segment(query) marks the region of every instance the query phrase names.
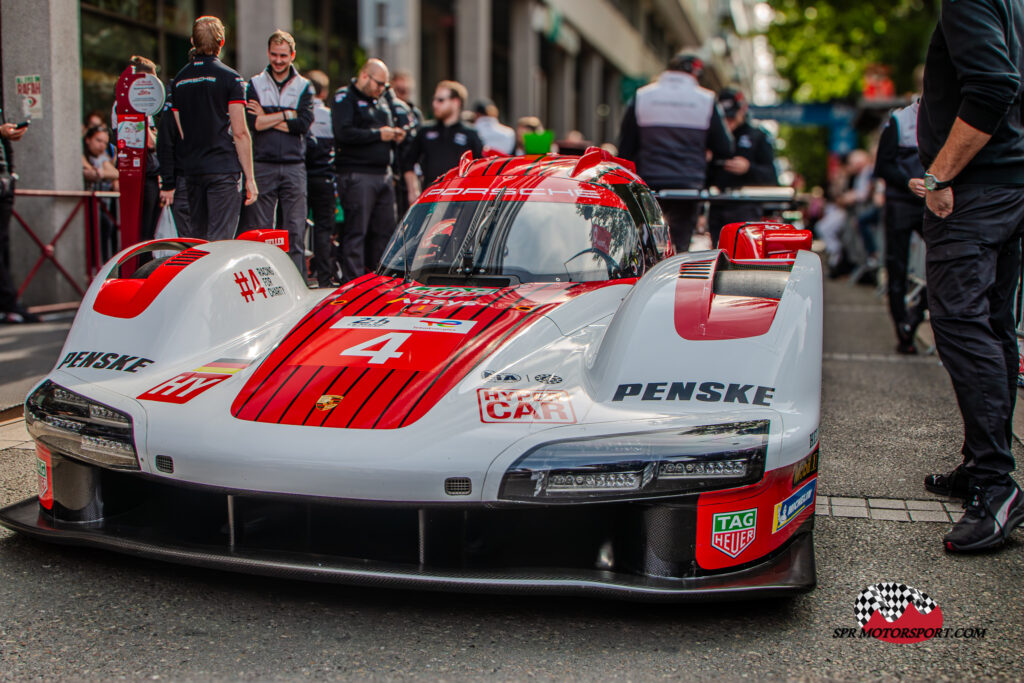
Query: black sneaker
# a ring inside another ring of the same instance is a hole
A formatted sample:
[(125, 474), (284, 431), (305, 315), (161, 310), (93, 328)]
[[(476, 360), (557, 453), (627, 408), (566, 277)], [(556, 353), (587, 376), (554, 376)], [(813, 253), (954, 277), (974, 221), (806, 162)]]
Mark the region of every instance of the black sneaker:
[(1024, 522), (1024, 494), (1013, 481), (1007, 484), (991, 484), (987, 486), (973, 485), (970, 490), (971, 495), (964, 505), (965, 511), (961, 518), (943, 538), (946, 550), (950, 552), (971, 552), (996, 548), (1003, 544), (1013, 529)]
[(959, 465), (947, 474), (932, 474), (925, 477), (924, 486), (930, 492), (949, 497), (964, 498), (968, 497), (969, 481), (968, 475), (963, 471), (963, 465)]

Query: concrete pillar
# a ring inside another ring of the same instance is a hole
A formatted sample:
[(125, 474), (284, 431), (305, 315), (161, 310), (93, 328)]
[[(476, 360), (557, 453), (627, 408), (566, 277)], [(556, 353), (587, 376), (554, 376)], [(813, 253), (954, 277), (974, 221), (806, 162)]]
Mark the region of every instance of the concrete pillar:
[(369, 57), (376, 57), (383, 60), (392, 72), (403, 70), (411, 73), (421, 92), (433, 92), (433, 84), (428, 84), (425, 91), (420, 81), (421, 14), (419, 0), (359, 0), (359, 41)]
[(625, 110), (625, 106), (621, 99), (621, 76), (616, 70), (609, 70), (605, 78), (605, 101), (608, 106), (608, 113), (605, 126), (605, 138), (609, 141), (618, 144), (621, 123)]
[[(25, 118), (16, 82), (16, 76), (40, 75), (42, 114), (35, 116), (25, 136), (12, 144), (15, 168), (20, 177), (19, 189), (58, 190), (82, 190), (81, 95), (79, 4), (73, 0), (3, 0), (0, 4), (4, 113), (7, 121), (18, 122)], [(72, 211), (78, 199), (17, 197), (15, 209), (44, 243), (49, 242)], [(34, 277), (23, 299), (30, 305), (71, 301), (81, 298), (50, 262), (46, 262)], [(80, 283), (84, 283), (84, 224), (80, 213), (56, 244), (55, 256)], [(10, 225), (12, 272), (16, 286), (20, 285), (41, 252), (13, 217)]]
[(456, 45), (455, 58), (456, 79), (468, 89), (470, 102), (465, 103), (467, 107), (471, 106), (473, 101), (484, 97), (491, 98), (491, 28), (492, 6), (491, 0), (455, 0), (455, 41)]
[(579, 126), (581, 131), (587, 139), (599, 143), (603, 141), (604, 137), (601, 128), (601, 121), (598, 115), (598, 106), (604, 103), (603, 92), (603, 60), (599, 54), (591, 50), (587, 50), (582, 56), (580, 67), (582, 71), (581, 86), (579, 106)]
[(291, 0), (236, 0), (237, 64), (229, 65), (237, 69), (244, 78), (248, 79), (265, 69), (268, 63), (267, 56), (267, 40), (275, 30), (280, 29), (291, 32), (293, 20), (293, 9)]
[(539, 106), (539, 98), (536, 86), (539, 68), (539, 37), (533, 26), (533, 12), (535, 4), (532, 0), (513, 0), (510, 4), (510, 89), (509, 116), (513, 125), (518, 118), (530, 115), (540, 115)]
[(554, 130), (556, 139), (565, 137), (568, 132), (576, 127), (576, 85), (575, 80), (576, 56), (556, 48), (549, 89), (552, 120), (546, 125)]

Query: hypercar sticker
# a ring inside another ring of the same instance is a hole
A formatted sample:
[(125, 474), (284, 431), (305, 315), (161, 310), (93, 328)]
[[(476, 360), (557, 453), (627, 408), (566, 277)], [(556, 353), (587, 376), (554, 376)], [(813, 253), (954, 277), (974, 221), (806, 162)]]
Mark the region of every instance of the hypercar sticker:
[(774, 506), (772, 533), (776, 533), (791, 523), (801, 512), (809, 507), (814, 502), (817, 479), (815, 478), (804, 485), (787, 498)]
[(234, 374), (247, 367), (248, 363), (242, 360), (226, 359), (219, 359), (192, 371), (181, 373), (163, 382), (136, 397), (141, 400), (145, 400), (177, 404), (184, 404), (216, 385), (228, 379)]
[(128, 372), (133, 373), (153, 363), (152, 359), (115, 352), (91, 351), (74, 351), (67, 353), (58, 365), (57, 369), (66, 367), (71, 368), (86, 368)]
[(792, 483), (794, 488), (810, 477), (818, 473), (818, 465), (819, 449), (815, 447), (814, 451), (794, 466)]
[(569, 424), (576, 422), (576, 416), (568, 392), (560, 390), (477, 389), (480, 420), (485, 423), (524, 423)]
[(627, 398), (636, 397), (643, 401), (653, 401), (672, 400), (753, 404), (770, 407), (775, 388), (748, 384), (713, 382), (689, 382), (677, 381), (671, 382), (630, 383), (618, 385), (611, 400), (622, 401)]
[(736, 558), (755, 541), (756, 533), (757, 507), (741, 511), (720, 513), (712, 515), (712, 523), (711, 546), (732, 558)]

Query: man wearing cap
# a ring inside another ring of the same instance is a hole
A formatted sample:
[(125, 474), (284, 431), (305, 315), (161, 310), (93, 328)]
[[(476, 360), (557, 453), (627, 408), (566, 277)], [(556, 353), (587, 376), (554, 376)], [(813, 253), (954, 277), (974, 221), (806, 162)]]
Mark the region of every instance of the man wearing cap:
[[(704, 187), (707, 173), (707, 152), (711, 152), (712, 160), (727, 159), (734, 157), (733, 141), (713, 92), (700, 86), (697, 81), (703, 70), (703, 63), (695, 54), (681, 53), (673, 57), (657, 81), (639, 89), (627, 107), (620, 129), (619, 154), (634, 162), (641, 177), (655, 190), (678, 189), (699, 189)], [(698, 218), (700, 202), (695, 200), (674, 200), (660, 199), (660, 203), (669, 225), (676, 252), (687, 252)]]
[[(709, 167), (708, 185), (723, 189), (747, 186), (778, 186), (772, 142), (768, 133), (748, 120), (748, 104), (742, 92), (733, 88), (726, 88), (719, 95), (718, 100), (724, 114), (726, 124), (734, 138), (736, 155), (732, 158), (714, 161)], [(763, 218), (763, 209), (759, 204), (738, 203), (712, 205), (709, 214), (708, 226), (713, 248), (717, 245), (722, 226), (735, 222), (755, 221)]]
[(501, 123), (498, 118), (499, 110), (491, 100), (485, 98), (477, 101), (474, 106), (474, 125), (483, 143), (485, 150), (489, 149), (510, 155), (514, 153), (516, 145), (516, 134), (512, 128)]

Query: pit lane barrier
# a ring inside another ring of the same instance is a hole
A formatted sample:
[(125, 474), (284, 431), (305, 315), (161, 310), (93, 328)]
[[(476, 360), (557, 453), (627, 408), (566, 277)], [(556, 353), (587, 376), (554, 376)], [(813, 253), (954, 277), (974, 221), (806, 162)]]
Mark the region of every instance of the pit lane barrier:
[[(49, 260), (80, 296), (84, 296), (89, 283), (102, 265), (102, 259), (99, 242), (100, 211), (105, 214), (119, 233), (120, 229), (119, 221), (109, 210), (102, 200), (118, 198), (121, 193), (110, 191), (82, 191), (15, 189), (15, 197), (24, 197), (77, 199), (69, 214), (49, 241), (45, 242), (14, 208), (11, 216), (17, 221), (40, 250), (39, 256), (18, 289), (18, 298), (21, 299), (28, 286), (44, 263)], [(79, 281), (57, 257), (57, 242), (67, 233), (79, 211), (84, 211), (85, 238), (85, 283)], [(71, 305), (57, 304), (61, 310)], [(53, 306), (48, 306), (48, 310), (54, 310)]]

